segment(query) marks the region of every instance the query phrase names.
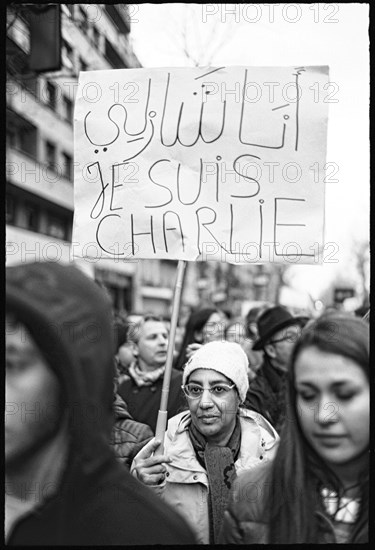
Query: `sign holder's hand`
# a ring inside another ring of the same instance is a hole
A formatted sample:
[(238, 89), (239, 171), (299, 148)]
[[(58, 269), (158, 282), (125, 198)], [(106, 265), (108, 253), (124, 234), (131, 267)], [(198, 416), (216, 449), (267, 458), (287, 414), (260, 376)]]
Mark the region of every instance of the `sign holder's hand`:
[(170, 463), (171, 459), (165, 455), (160, 454), (156, 455), (154, 451), (160, 447), (161, 441), (155, 438), (154, 438), (146, 444), (136, 456), (133, 461), (132, 470), (136, 472), (137, 478), (146, 485), (157, 485), (164, 482), (167, 470), (164, 463)]

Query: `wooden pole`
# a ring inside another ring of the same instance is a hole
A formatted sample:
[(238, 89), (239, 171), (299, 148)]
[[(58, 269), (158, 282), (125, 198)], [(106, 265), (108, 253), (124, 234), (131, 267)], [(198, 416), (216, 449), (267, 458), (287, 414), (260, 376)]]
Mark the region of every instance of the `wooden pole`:
[(167, 425), (167, 418), (168, 410), (167, 410), (170, 382), (172, 372), (174, 348), (175, 336), (178, 319), (184, 274), (186, 264), (186, 260), (179, 260), (178, 262), (175, 289), (173, 299), (171, 321), (167, 352), (165, 373), (164, 374), (160, 405), (155, 434), (156, 439), (160, 440), (161, 444), (155, 452), (154, 455), (161, 455), (164, 451), (164, 438)]

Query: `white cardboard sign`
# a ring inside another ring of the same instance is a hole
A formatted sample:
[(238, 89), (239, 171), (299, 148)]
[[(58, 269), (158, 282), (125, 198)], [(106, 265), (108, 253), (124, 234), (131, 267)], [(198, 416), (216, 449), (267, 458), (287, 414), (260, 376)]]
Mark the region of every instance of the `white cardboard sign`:
[(75, 206), (73, 235), (74, 255), (90, 259), (109, 258), (119, 261), (146, 258), (197, 260), (216, 260), (239, 264), (248, 263), (321, 263), (324, 227), (324, 185), (329, 88), (327, 67), (240, 67), (131, 69), (81, 72), (76, 100), (74, 129), (75, 141)]

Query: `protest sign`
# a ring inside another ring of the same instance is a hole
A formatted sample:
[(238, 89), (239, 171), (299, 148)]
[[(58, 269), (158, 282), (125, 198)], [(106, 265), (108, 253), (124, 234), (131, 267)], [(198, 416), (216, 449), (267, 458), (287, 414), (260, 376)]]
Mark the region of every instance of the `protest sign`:
[(144, 258), (190, 260), (218, 260), (236, 264), (253, 263), (320, 263), (323, 250), (324, 218), (324, 183), (329, 90), (328, 67), (242, 67), (133, 69), (81, 72), (75, 107), (75, 206), (73, 236), (74, 255), (90, 259), (105, 258), (121, 261)]

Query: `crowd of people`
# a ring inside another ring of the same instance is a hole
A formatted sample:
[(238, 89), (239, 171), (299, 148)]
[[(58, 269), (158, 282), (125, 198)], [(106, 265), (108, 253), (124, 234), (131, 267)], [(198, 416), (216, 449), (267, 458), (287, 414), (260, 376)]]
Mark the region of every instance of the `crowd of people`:
[(6, 279), (5, 541), (10, 545), (143, 545), (287, 543), (368, 543), (369, 473), (369, 312), (362, 317), (332, 310), (318, 316), (296, 315), (283, 306), (270, 303), (250, 310), (245, 317), (231, 317), (216, 307), (193, 310), (175, 347), (168, 402), (168, 424), (163, 442), (155, 437), (169, 341), (169, 321), (153, 314), (141, 315), (134, 320), (123, 314), (114, 313), (106, 292), (74, 266), (41, 261), (7, 268)]

